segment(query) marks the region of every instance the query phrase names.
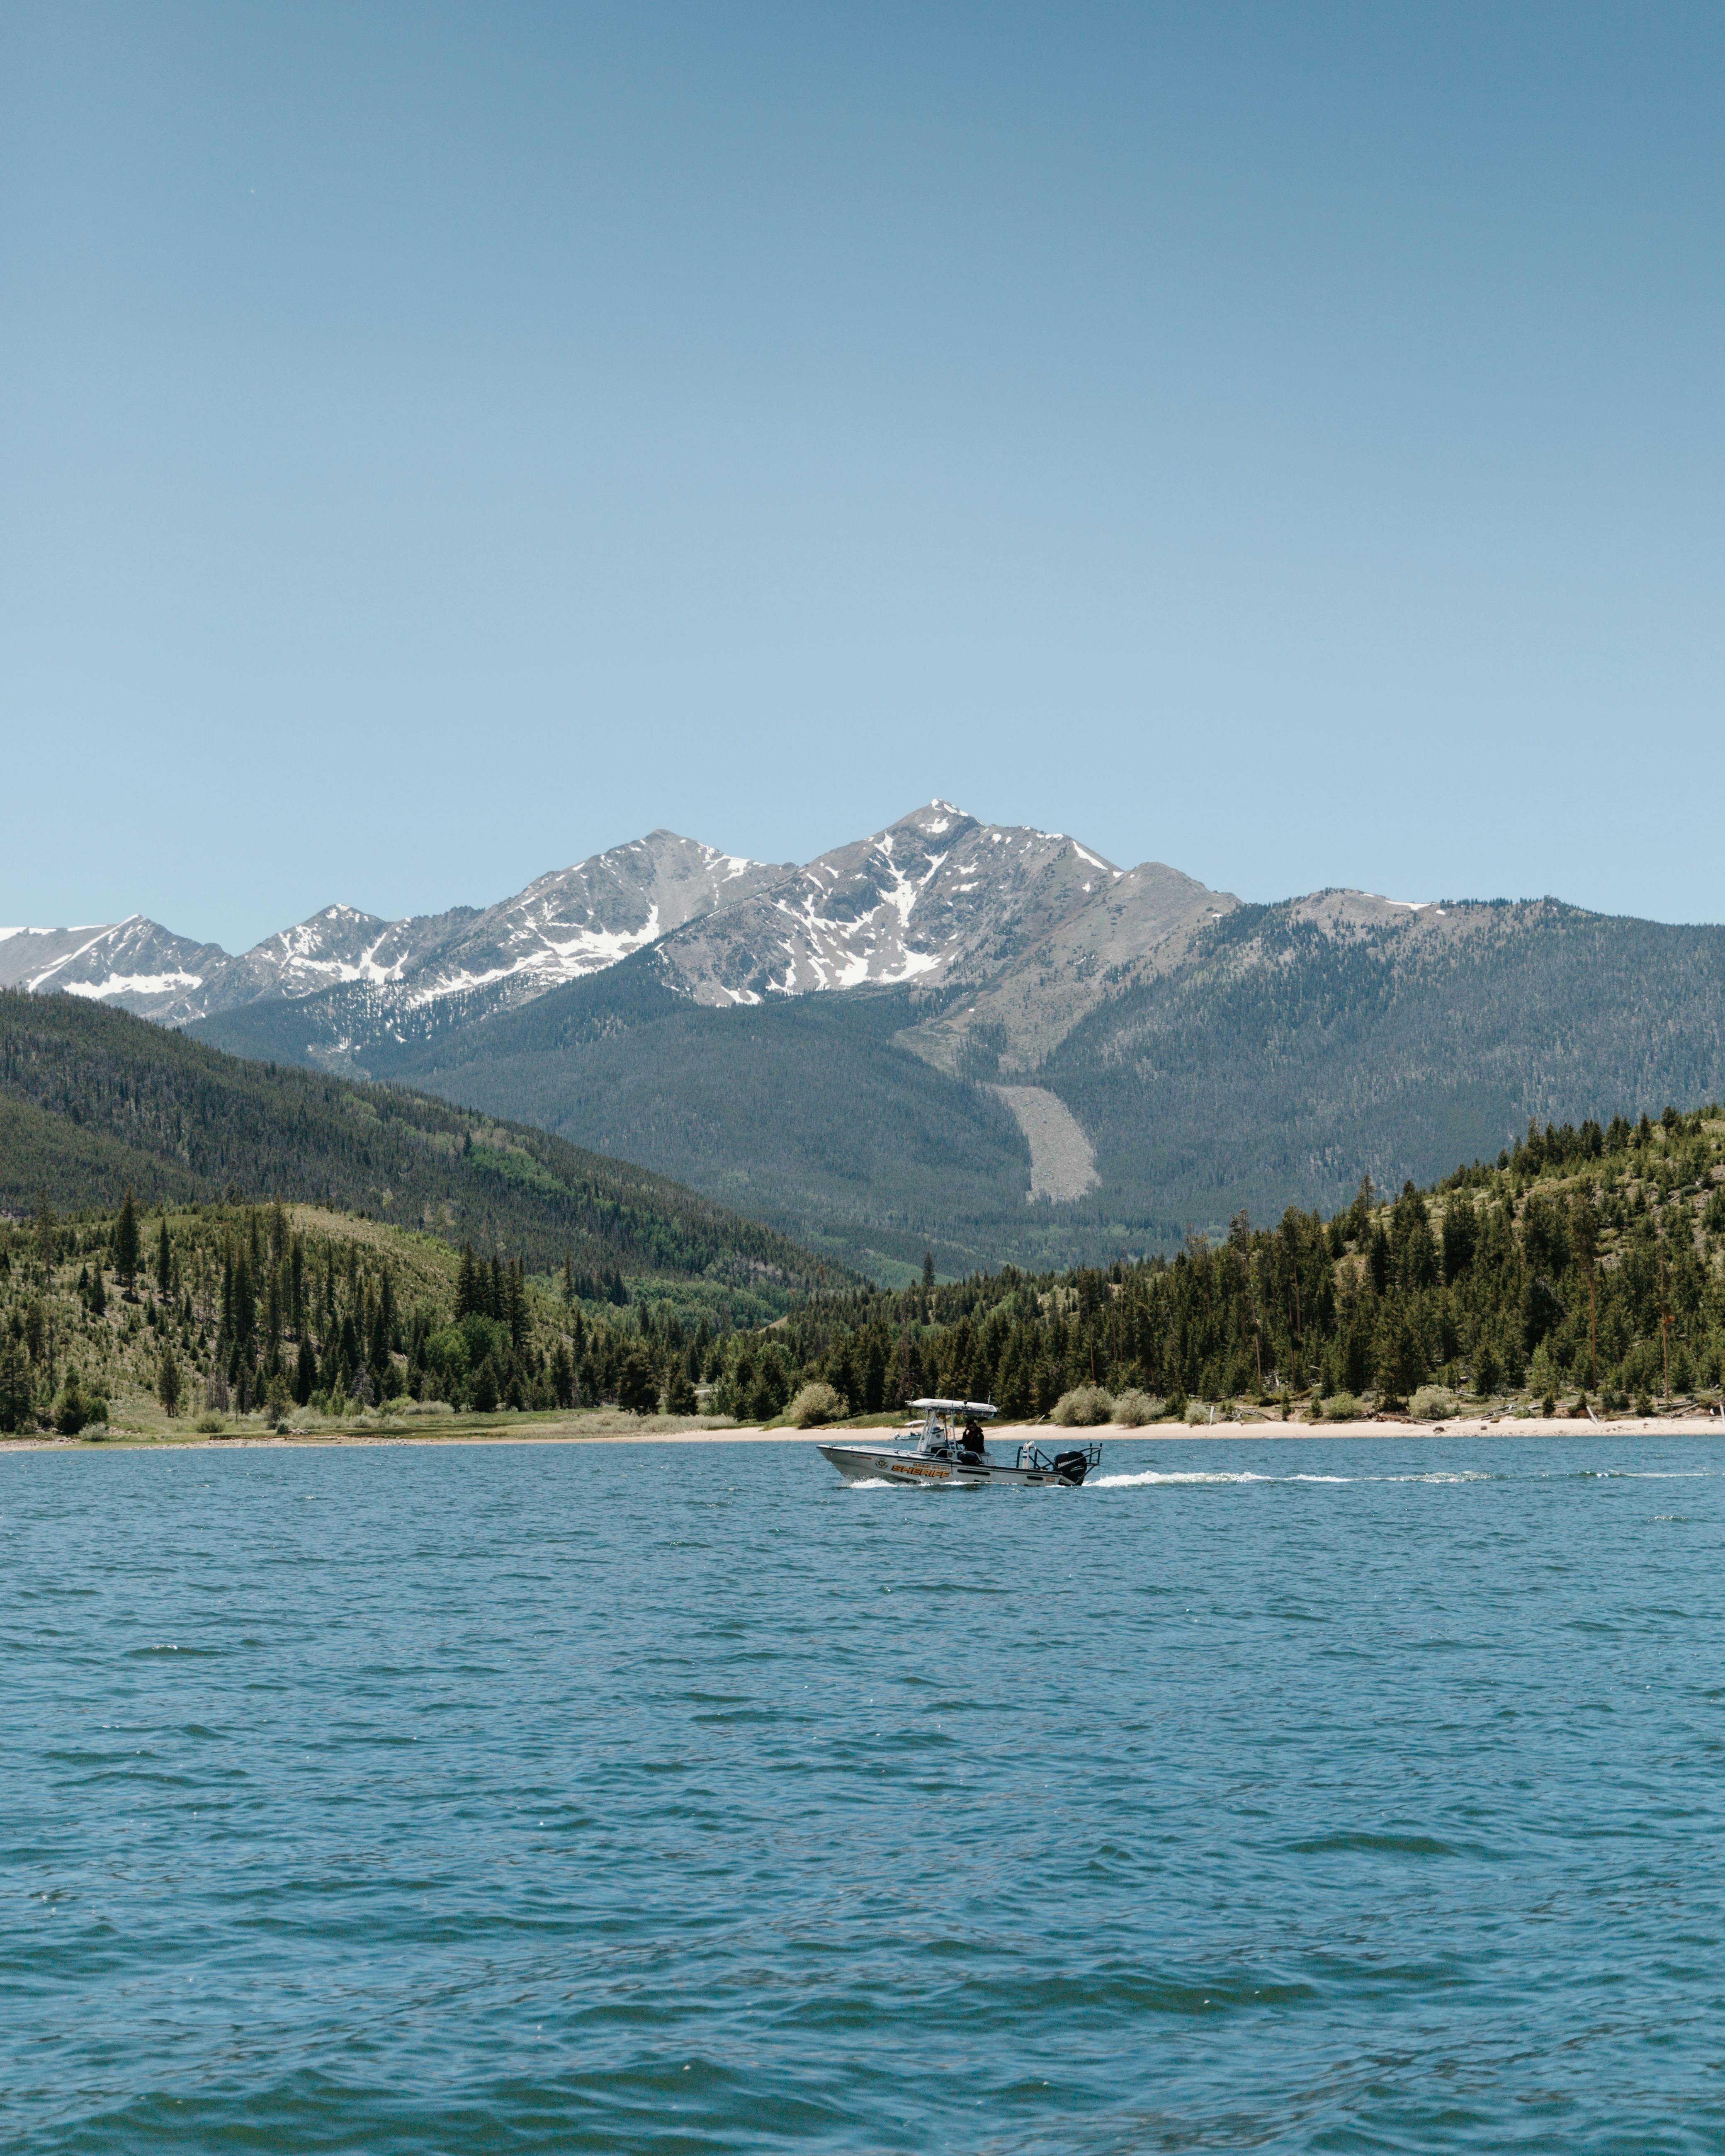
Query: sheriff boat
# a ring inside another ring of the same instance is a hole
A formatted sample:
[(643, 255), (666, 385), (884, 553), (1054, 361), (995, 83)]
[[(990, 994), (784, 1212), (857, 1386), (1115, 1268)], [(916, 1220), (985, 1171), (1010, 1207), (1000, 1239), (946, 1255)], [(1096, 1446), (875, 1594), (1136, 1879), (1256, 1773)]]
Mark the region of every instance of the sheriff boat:
[(1099, 1444), (1049, 1454), (1033, 1442), (1021, 1443), (1012, 1462), (987, 1454), (980, 1426), (999, 1412), (992, 1403), (926, 1397), (909, 1403), (922, 1419), (884, 1442), (823, 1444), (819, 1449), (849, 1483), (881, 1482), (906, 1486), (1079, 1486), (1101, 1460)]

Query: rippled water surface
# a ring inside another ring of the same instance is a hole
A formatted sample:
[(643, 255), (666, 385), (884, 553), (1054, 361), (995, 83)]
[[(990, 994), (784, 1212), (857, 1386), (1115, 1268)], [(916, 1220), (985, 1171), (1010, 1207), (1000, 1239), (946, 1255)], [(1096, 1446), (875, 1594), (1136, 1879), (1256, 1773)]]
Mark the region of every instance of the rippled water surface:
[(0, 1458), (5, 1725), (0, 1745), (0, 2144), (28, 2151), (472, 2151), (1414, 2149), (1711, 2150), (1725, 2147), (1724, 1450), (1713, 1440), (1112, 1444), (1101, 1485), (1077, 1492), (847, 1491), (806, 1445), (33, 1454)]

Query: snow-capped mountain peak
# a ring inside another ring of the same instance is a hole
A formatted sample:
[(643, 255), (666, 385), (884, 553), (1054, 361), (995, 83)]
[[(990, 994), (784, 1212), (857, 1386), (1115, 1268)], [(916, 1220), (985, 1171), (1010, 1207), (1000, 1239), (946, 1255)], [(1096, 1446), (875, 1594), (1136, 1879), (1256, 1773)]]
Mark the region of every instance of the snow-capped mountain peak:
[(1094, 892), (1101, 873), (1119, 874), (1064, 836), (1026, 828), (986, 826), (954, 804), (937, 799), (870, 836), (822, 856), (770, 889), (691, 924), (665, 943), (667, 973), (700, 1002), (759, 1003), (772, 996), (916, 982), (933, 987), (1004, 960), (1017, 941), (1066, 914)]
[(59, 929), (20, 928), (0, 938), (0, 986), (44, 993), (60, 992), (109, 1002), (146, 1015), (160, 1016), (182, 998), (199, 993), (211, 973), (228, 961), (218, 945), (193, 943), (136, 913), (117, 923)]
[(955, 803), (936, 798), (878, 831), (798, 865), (759, 864), (662, 829), (534, 880), (497, 905), (393, 921), (336, 902), (237, 956), (177, 937), (143, 917), (82, 929), (0, 931), (0, 985), (92, 996), (176, 1025), (259, 1002), (338, 997), (342, 1016), (324, 1027), (351, 1052), (368, 1038), (422, 1033), (519, 1004), (656, 946), (663, 979), (700, 1003), (721, 1006), (855, 988), (915, 986), (937, 997), (928, 1053), (942, 1060), (971, 1020), (1041, 1041), (1199, 908), (1204, 917), (1235, 902), (1155, 864), (1125, 872), (1065, 834), (983, 824)]

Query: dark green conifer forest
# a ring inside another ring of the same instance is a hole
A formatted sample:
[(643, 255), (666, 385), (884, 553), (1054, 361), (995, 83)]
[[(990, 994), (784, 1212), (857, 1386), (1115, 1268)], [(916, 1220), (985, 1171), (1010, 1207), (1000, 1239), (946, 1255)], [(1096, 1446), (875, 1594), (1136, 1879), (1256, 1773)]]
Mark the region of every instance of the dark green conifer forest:
[(704, 1281), (736, 1302), (737, 1316), (773, 1316), (832, 1271), (786, 1237), (660, 1176), (530, 1129), (405, 1090), (244, 1060), (87, 999), (0, 991), (0, 1214), (33, 1214), (44, 1198), (62, 1212), (114, 1209), (128, 1187), (143, 1208), (265, 1195), (360, 1214), (484, 1250), (508, 1250), (535, 1271), (570, 1262), (583, 1279), (620, 1301), (624, 1277)]
[(1718, 1392), (1725, 1368), (1725, 1113), (1715, 1107), (1650, 1120), (1531, 1128), (1493, 1164), (1468, 1167), (1423, 1192), (1409, 1183), (1387, 1204), (1367, 1184), (1333, 1217), (1290, 1209), (1274, 1227), (1255, 1228), (1241, 1213), (1221, 1240), (1195, 1237), (1173, 1257), (1034, 1276), (1011, 1268), (937, 1287), (825, 1296), (793, 1312), (778, 1330), (801, 1377), (825, 1379), (857, 1413), (889, 1408), (922, 1394), (993, 1399), (1009, 1418), (1040, 1416), (1078, 1389), (1149, 1397), (1145, 1412), (1183, 1414), (1189, 1401), (1372, 1401), (1382, 1410), (1401, 1409), (1425, 1387), (1454, 1397), (1620, 1409)]
[(713, 1411), (773, 1415), (785, 1404), (793, 1373), (783, 1350), (765, 1350), (740, 1402), (722, 1346), (730, 1298), (714, 1314), (664, 1282), (632, 1296), (614, 1275), (617, 1295), (584, 1302), (572, 1260), (548, 1276), (531, 1277), (520, 1256), (481, 1253), (358, 1216), (279, 1203), (175, 1206), (143, 1220), (129, 1190), (116, 1213), (62, 1218), (44, 1204), (30, 1222), (0, 1223), (0, 1432), (71, 1435), (153, 1406), (169, 1426), (321, 1428), (353, 1416), (389, 1416), (445, 1405), (458, 1411), (542, 1413), (614, 1404), (639, 1414), (692, 1416), (716, 1385), (725, 1403)]

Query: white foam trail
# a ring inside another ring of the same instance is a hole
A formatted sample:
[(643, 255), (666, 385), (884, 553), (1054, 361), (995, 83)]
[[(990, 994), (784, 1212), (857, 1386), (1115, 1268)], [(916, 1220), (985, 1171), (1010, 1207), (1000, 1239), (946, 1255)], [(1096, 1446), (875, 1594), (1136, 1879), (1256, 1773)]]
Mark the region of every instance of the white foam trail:
[(1487, 1471), (1456, 1471), (1393, 1476), (1343, 1476), (1302, 1473), (1274, 1476), (1249, 1471), (1146, 1471), (1091, 1478), (1084, 1486), (1122, 1488), (1174, 1485), (1301, 1484), (1340, 1486), (1358, 1483), (1412, 1483), (1453, 1484), (1503, 1479)]
[(1090, 1479), (1085, 1486), (1122, 1488), (1168, 1485), (1235, 1485), (1286, 1479), (1250, 1473), (1151, 1471), (1132, 1474), (1106, 1476)]
[[(1223, 1486), (1266, 1483), (1296, 1483), (1321, 1485), (1385, 1484), (1461, 1485), (1517, 1479), (1495, 1470), (1451, 1470), (1392, 1475), (1332, 1476), (1302, 1473), (1277, 1476), (1247, 1471), (1146, 1471), (1095, 1476), (1087, 1480), (1085, 1487), (1120, 1489), (1171, 1486)], [(1717, 1479), (1725, 1470), (1640, 1471), (1604, 1468), (1579, 1471), (1589, 1479), (1616, 1480)], [(1532, 1479), (1571, 1479), (1578, 1471), (1535, 1471)]]
[(1453, 1484), (1495, 1481), (1506, 1478), (1489, 1471), (1435, 1471), (1419, 1474), (1366, 1478), (1391, 1483)]
[(1606, 1469), (1586, 1471), (1596, 1479), (1715, 1479), (1722, 1471), (1635, 1471)]

